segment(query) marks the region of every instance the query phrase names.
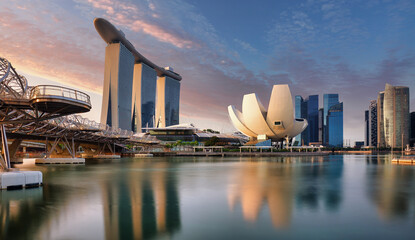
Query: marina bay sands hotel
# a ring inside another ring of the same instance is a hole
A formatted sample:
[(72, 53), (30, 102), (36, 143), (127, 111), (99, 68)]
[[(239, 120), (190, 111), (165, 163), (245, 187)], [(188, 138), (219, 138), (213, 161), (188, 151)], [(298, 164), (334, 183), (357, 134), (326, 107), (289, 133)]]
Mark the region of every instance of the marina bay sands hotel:
[(172, 125), (179, 124), (180, 82), (182, 78), (169, 67), (162, 68), (153, 63), (138, 52), (130, 42), (125, 37), (124, 33), (106, 20), (101, 18), (96, 18), (94, 21), (95, 28), (102, 38), (108, 44), (105, 51), (105, 60), (104, 83), (103, 97), (101, 117), (101, 123), (105, 123), (112, 127), (139, 132), (146, 127), (164, 127)]

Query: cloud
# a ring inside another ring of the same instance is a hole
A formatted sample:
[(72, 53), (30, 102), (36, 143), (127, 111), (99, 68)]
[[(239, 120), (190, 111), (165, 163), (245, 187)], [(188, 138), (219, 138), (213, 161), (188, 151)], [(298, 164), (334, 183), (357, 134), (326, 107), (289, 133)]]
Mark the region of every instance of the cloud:
[(243, 41), (238, 39), (234, 39), (234, 42), (238, 44), (241, 48), (251, 53), (258, 53), (258, 50), (250, 45), (249, 43)]

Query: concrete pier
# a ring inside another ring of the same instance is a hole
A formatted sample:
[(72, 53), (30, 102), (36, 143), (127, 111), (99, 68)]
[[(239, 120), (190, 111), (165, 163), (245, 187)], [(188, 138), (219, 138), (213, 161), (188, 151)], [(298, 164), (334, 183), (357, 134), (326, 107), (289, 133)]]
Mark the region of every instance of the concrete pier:
[(3, 171), (5, 172), (0, 172), (0, 189), (13, 189), (33, 187), (37, 187), (42, 185), (42, 173), (39, 171)]
[(85, 158), (37, 158), (39, 159), (35, 159), (35, 163), (38, 164), (85, 164)]

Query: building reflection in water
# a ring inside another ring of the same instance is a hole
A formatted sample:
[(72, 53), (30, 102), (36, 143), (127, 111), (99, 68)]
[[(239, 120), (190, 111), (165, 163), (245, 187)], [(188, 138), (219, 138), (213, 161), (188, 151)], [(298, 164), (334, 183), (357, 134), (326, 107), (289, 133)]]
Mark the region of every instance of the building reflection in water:
[(415, 209), (415, 198), (413, 190), (415, 187), (415, 178), (413, 166), (399, 165), (394, 165), (390, 163), (391, 157), (390, 155), (369, 155), (365, 157), (368, 165), (366, 169), (367, 173), (368, 194), (370, 199), (374, 202), (380, 217), (385, 220), (390, 220), (394, 218), (406, 218), (411, 209)]
[(324, 164), (324, 157), (300, 158), (293, 157), (291, 158), (286, 158), (281, 162), (241, 162), (242, 166), (233, 177), (232, 181), (234, 184), (228, 189), (228, 203), (232, 212), (239, 201), (244, 219), (249, 222), (256, 222), (261, 209), (267, 204), (272, 222), (275, 228), (284, 228), (290, 226), (294, 200), (299, 207), (312, 208), (319, 208), (319, 199), (323, 199), (323, 205), (329, 209), (334, 210), (338, 208), (341, 201), (341, 179), (343, 168), (343, 159), (340, 157), (328, 166)]
[(321, 205), (330, 211), (337, 211), (342, 199), (342, 185), (341, 181), (343, 170), (343, 155), (329, 156), (330, 165), (323, 162), (324, 157), (317, 157), (317, 163), (306, 166), (300, 168), (298, 175), (296, 179), (301, 179), (301, 182), (297, 181), (296, 198), (297, 206), (300, 208), (305, 207), (313, 209), (317, 209)]
[(164, 162), (158, 163), (134, 163), (133, 168), (140, 168), (139, 164), (142, 164), (141, 168), (152, 169), (154, 171), (129, 171), (129, 175), (125, 175), (121, 172), (115, 179), (109, 179), (106, 183), (102, 185), (105, 232), (106, 239), (145, 239), (153, 237), (157, 235), (170, 235), (179, 230), (181, 225), (178, 193), (176, 187), (176, 178), (173, 172), (168, 171), (168, 163)]
[[(147, 239), (157, 236), (170, 235), (179, 230), (181, 226), (179, 200), (178, 196), (176, 176), (174, 172), (168, 171), (169, 163), (161, 162), (157, 163), (132, 162), (129, 168), (118, 171), (88, 172), (93, 175), (86, 174), (74, 175), (70, 172), (65, 172), (63, 168), (58, 168), (54, 171), (44, 173), (52, 182), (39, 188), (10, 191), (0, 191), (0, 239), (59, 239), (78, 238), (78, 235), (93, 239), (98, 238), (115, 239)], [(88, 228), (75, 230), (69, 229), (75, 226), (86, 217), (98, 223), (94, 225), (93, 232)], [(102, 204), (102, 212), (95, 208), (96, 204)], [(99, 220), (95, 217), (104, 217)], [(72, 181), (75, 177), (78, 181)], [(102, 220), (103, 225), (99, 225)]]

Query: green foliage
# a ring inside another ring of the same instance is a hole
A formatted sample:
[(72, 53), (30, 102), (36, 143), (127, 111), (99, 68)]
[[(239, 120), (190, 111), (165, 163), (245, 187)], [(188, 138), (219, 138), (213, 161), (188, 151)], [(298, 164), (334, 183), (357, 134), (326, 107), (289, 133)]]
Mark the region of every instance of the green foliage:
[(177, 140), (179, 141), (173, 142), (175, 143), (170, 143), (165, 145), (166, 148), (171, 148), (179, 146), (197, 146), (199, 145), (198, 141), (186, 142), (188, 141)]
[(219, 133), (221, 132), (210, 129), (205, 129), (202, 131), (216, 134), (221, 134)]

